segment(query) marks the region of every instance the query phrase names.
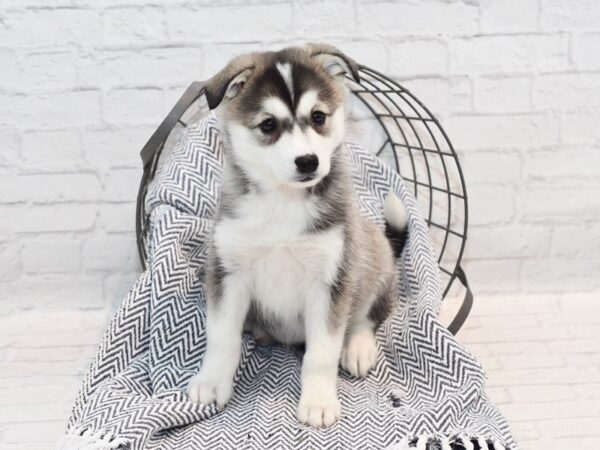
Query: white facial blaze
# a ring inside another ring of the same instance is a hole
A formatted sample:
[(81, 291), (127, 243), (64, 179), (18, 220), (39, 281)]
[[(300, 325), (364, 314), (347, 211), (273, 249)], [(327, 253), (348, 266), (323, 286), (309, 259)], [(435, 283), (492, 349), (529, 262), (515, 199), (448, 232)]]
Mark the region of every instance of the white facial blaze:
[(292, 68), (291, 64), (287, 63), (277, 63), (276, 66), (282, 77), (290, 93), (290, 98), (294, 99), (294, 89), (292, 75)]

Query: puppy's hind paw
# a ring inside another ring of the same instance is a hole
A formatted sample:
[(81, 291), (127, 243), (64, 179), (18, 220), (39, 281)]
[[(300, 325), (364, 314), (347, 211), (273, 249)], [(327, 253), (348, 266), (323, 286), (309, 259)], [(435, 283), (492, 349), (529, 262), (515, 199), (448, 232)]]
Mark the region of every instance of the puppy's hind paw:
[(374, 334), (371, 329), (366, 329), (349, 336), (348, 340), (343, 349), (340, 362), (343, 368), (355, 377), (366, 377), (370, 370), (375, 366), (377, 358), (377, 347)]

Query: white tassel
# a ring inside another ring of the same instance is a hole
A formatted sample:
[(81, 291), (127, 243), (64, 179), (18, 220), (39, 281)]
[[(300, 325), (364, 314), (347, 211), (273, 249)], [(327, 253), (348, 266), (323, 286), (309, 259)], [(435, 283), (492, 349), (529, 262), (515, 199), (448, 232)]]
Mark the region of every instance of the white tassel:
[(417, 450), (426, 450), (426, 448), (428, 441), (428, 436), (426, 435), (421, 435), (418, 439), (417, 445), (416, 446)]
[(477, 441), (482, 450), (487, 450), (487, 444), (485, 440), (481, 437), (479, 437), (478, 436)]
[(498, 440), (494, 440), (493, 445), (495, 450), (505, 450), (505, 448)]
[(452, 450), (450, 444), (450, 442), (448, 438), (444, 436), (443, 435), (440, 439), (440, 442), (442, 450)]
[(71, 450), (74, 448), (84, 448), (88, 450), (113, 450), (125, 445), (129, 442), (123, 438), (115, 438), (114, 432), (94, 431), (90, 429), (77, 429), (63, 436), (58, 443), (57, 450)]
[(470, 437), (466, 436), (467, 435), (463, 435), (459, 437), (461, 438), (462, 444), (465, 449), (466, 450), (474, 450), (474, 446), (472, 442), (471, 441)]
[(105, 433), (101, 431), (97, 431), (93, 436), (98, 442), (104, 442), (108, 443), (107, 433)]

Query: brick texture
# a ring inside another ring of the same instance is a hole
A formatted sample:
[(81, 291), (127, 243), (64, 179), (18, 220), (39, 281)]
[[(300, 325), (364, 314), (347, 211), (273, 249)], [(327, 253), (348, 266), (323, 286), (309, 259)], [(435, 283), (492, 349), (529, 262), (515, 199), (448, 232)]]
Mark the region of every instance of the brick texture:
[[(67, 411), (79, 374), (92, 353), (108, 310), (114, 309), (139, 272), (134, 237), (134, 207), (141, 170), (138, 151), (189, 82), (208, 78), (237, 53), (280, 48), (285, 45), (319, 40), (335, 44), (359, 61), (398, 79), (439, 117), (461, 157), (470, 200), (470, 239), (465, 252), (465, 267), (475, 293), (524, 299), (527, 318), (515, 303), (489, 301), (483, 314), (471, 322), (472, 327), (501, 322), (466, 340), (491, 368), (491, 395), (515, 418), (515, 431), (531, 449), (546, 448), (554, 438), (574, 448), (573, 438), (580, 439), (582, 449), (597, 445), (589, 431), (598, 411), (598, 321), (580, 311), (596, 307), (600, 288), (600, 57), (600, 2), (593, 0), (353, 0), (218, 0), (5, 0), (0, 2), (0, 293), (0, 361), (7, 366), (0, 371), (0, 447), (6, 450), (44, 448), (62, 424), (51, 411)], [(40, 346), (64, 348), (56, 353), (30, 350), (39, 325), (55, 333)], [(567, 316), (574, 326), (560, 329), (572, 296), (594, 298)], [(76, 331), (78, 345), (55, 330), (62, 325)], [(19, 413), (18, 397), (30, 398), (31, 414)], [(31, 320), (34, 328), (3, 330), (22, 320)], [(589, 417), (576, 416), (578, 410), (588, 411)], [(48, 403), (36, 404), (42, 395)], [(27, 387), (19, 380), (26, 375)]]
[[(439, 116), (462, 159), (469, 192), (472, 237), (465, 254), (467, 270), (484, 279), (485, 270), (500, 270), (474, 289), (499, 291), (544, 290), (549, 277), (580, 291), (594, 290), (599, 257), (597, 219), (600, 214), (600, 160), (598, 122), (600, 118), (600, 59), (596, 50), (600, 41), (600, 7), (592, 0), (429, 1), (317, 1), (259, 0), (250, 2), (222, 1), (78, 0), (8, 0), (3, 2), (0, 44), (0, 138), (4, 144), (0, 157), (0, 208), (9, 215), (1, 218), (5, 256), (11, 261), (10, 279), (32, 273), (32, 256), (36, 242), (76, 242), (65, 255), (64, 268), (80, 267), (82, 277), (90, 267), (111, 267), (102, 276), (117, 275), (123, 254), (107, 252), (90, 253), (82, 242), (101, 242), (114, 235), (133, 246), (133, 206), (140, 170), (137, 152), (189, 81), (209, 77), (237, 53), (280, 47), (309, 40), (324, 40), (339, 46), (358, 60), (398, 79)], [(100, 294), (107, 305), (115, 303), (105, 288)]]

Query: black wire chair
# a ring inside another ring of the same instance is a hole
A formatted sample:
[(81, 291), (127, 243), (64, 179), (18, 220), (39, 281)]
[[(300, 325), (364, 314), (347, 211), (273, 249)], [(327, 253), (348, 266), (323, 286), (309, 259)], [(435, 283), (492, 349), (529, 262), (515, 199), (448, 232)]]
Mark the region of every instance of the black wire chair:
[[(376, 149), (376, 155), (393, 166), (412, 189), (430, 230), (442, 279), (443, 297), (447, 296), (456, 279), (464, 286), (465, 293), (461, 306), (448, 328), (454, 335), (459, 330), (468, 316), (473, 302), (473, 297), (465, 274), (461, 266), (467, 235), (468, 209), (466, 186), (458, 157), (447, 135), (436, 118), (431, 113), (411, 92), (393, 80), (370, 68), (359, 65), (360, 83), (348, 80), (352, 93), (350, 121), (350, 138), (369, 149)], [(136, 228), (138, 252), (143, 268), (146, 262), (146, 228), (147, 216), (144, 208), (146, 192), (159, 164), (164, 149), (172, 146), (190, 123), (195, 122), (208, 112), (202, 82), (194, 82), (188, 88), (140, 152), (144, 170), (138, 194), (136, 213)]]

